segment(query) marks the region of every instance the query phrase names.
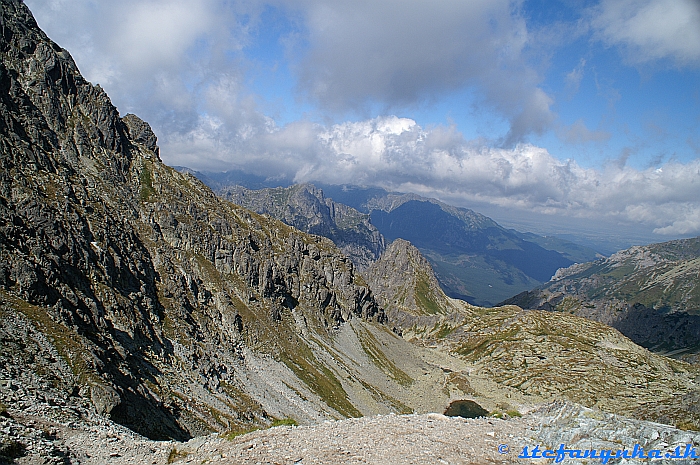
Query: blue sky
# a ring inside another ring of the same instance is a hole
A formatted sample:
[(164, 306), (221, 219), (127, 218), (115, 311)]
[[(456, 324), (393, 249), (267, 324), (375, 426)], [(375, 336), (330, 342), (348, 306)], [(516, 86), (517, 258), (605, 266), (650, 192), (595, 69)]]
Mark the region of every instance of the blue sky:
[(104, 87), (122, 114), (133, 112), (150, 122), (157, 134), (164, 162), (204, 170), (239, 169), (280, 179), (377, 186), (436, 197), (489, 214), (499, 221), (552, 235), (564, 230), (562, 224), (610, 235), (636, 237), (638, 243), (700, 234), (700, 5), (697, 0), (528, 0), (444, 0), (440, 1), (360, 0), (349, 2), (314, 0), (125, 0), (119, 3), (94, 0), (25, 0), (48, 35), (71, 52), (86, 78)]

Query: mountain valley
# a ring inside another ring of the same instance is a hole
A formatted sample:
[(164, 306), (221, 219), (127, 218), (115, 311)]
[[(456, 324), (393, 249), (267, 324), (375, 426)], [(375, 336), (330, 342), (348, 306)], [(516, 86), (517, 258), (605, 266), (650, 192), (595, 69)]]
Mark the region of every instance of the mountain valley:
[[(305, 231), (329, 237), (352, 258), (360, 251), (363, 258), (355, 260), (362, 270), (379, 257), (383, 249), (374, 245), (378, 240), (375, 231), (379, 231), (387, 243), (399, 238), (410, 241), (427, 257), (447, 295), (479, 305), (490, 305), (523, 291), (531, 289), (549, 280), (557, 269), (601, 257), (595, 251), (554, 237), (548, 238), (504, 228), (489, 218), (467, 209), (454, 207), (439, 201), (410, 194), (394, 194), (378, 189), (363, 189), (344, 186), (324, 186), (322, 190), (310, 184), (252, 190), (238, 185), (223, 186), (221, 181), (214, 181), (205, 174), (194, 172), (204, 181), (218, 188), (217, 193), (226, 199), (257, 212), (266, 214)], [(343, 238), (338, 235), (338, 226), (330, 216), (344, 215), (347, 229)], [(361, 249), (353, 252), (349, 244), (353, 243)], [(362, 215), (366, 215), (360, 228), (358, 221)]]
[[(152, 127), (133, 114), (121, 116), (103, 89), (83, 79), (69, 52), (47, 38), (22, 0), (0, 1), (0, 462), (25, 464), (132, 463), (387, 463), (387, 454), (408, 454), (394, 462), (411, 464), (418, 452), (431, 464), (444, 457), (475, 463), (523, 462), (498, 453), (496, 437), (515, 448), (536, 441), (555, 447), (560, 441), (604, 447), (700, 445), (700, 370), (698, 366), (652, 353), (605, 324), (563, 311), (524, 310), (514, 305), (483, 307), (447, 295), (440, 286), (454, 278), (453, 293), (469, 297), (473, 292), (445, 264), (474, 263), (473, 275), (484, 275), (476, 285), (485, 292), (493, 278), (505, 285), (481, 298), (489, 302), (509, 289), (529, 289), (555, 271), (595, 252), (510, 231), (479, 214), (415, 196), (378, 196), (366, 211), (332, 201), (308, 184), (258, 192), (229, 188), (219, 197), (196, 177), (163, 164)], [(651, 255), (663, 257), (662, 268), (647, 276), (644, 304), (657, 309), (653, 292), (670, 287), (678, 276), (693, 276), (696, 244), (684, 241), (672, 249), (648, 249), (608, 259), (636, 271)], [(452, 401), (473, 401), (494, 417), (469, 420), (442, 416)], [(695, 290), (679, 284), (668, 305), (694, 303)], [(406, 440), (406, 450), (390, 449)]]

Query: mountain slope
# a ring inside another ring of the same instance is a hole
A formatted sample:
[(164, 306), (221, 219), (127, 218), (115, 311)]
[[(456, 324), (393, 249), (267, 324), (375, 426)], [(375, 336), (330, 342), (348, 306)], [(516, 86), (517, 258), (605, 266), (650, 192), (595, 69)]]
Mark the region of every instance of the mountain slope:
[[(303, 230), (329, 237), (350, 256), (360, 269), (364, 269), (382, 252), (373, 233), (375, 228), (390, 242), (398, 238), (408, 240), (416, 246), (431, 263), (441, 285), (448, 295), (477, 304), (490, 305), (521, 291), (530, 289), (550, 279), (556, 270), (576, 262), (588, 261), (600, 256), (595, 251), (561, 239), (536, 235), (503, 228), (491, 219), (468, 209), (451, 206), (439, 201), (412, 194), (395, 194), (379, 189), (367, 189), (345, 186), (323, 185), (323, 191), (309, 184), (253, 190), (234, 185), (223, 186), (228, 178), (225, 173), (194, 173), (226, 198), (261, 213), (265, 213)], [(371, 223), (361, 224), (355, 221), (350, 230), (341, 230), (326, 211), (342, 209), (350, 210), (355, 218), (363, 212), (370, 216)], [(244, 183), (248, 181), (239, 176), (232, 178)]]
[(371, 288), (376, 295), (378, 303), (384, 308), (391, 324), (406, 327), (408, 315), (421, 316), (451, 313), (456, 309), (452, 302), (441, 289), (429, 263), (413, 245), (402, 239), (397, 239), (390, 244), (382, 258), (371, 265), (365, 273), (368, 282)]
[(617, 253), (608, 258), (573, 266), (559, 271), (550, 282), (532, 291), (520, 294), (506, 301), (527, 308), (534, 308), (571, 313), (606, 323), (618, 329), (639, 344), (657, 350), (694, 354), (700, 349), (700, 237), (631, 248)]
[[(512, 306), (493, 308), (476, 307), (465, 302), (449, 298), (436, 286), (431, 287), (430, 297), (436, 309), (428, 313), (420, 306), (420, 288), (413, 283), (430, 280), (432, 270), (425, 259), (420, 260), (418, 250), (405, 241), (397, 240), (388, 247), (386, 252), (368, 271), (368, 281), (376, 293), (378, 301), (387, 305), (390, 324), (407, 339), (419, 345), (459, 357), (471, 367), (468, 380), (473, 398), (479, 402), (499, 391), (505, 396), (494, 402), (504, 411), (520, 402), (537, 402), (541, 399), (561, 398), (588, 406), (637, 418), (700, 427), (700, 413), (689, 406), (700, 398), (700, 392), (695, 380), (700, 371), (691, 365), (654, 354), (634, 343), (609, 326), (570, 314), (527, 310)], [(390, 275), (384, 271), (398, 263), (401, 271), (386, 282)], [(478, 382), (481, 376), (493, 383), (488, 394)]]
[(359, 270), (364, 270), (384, 252), (384, 238), (369, 220), (369, 216), (343, 204), (339, 204), (324, 196), (323, 191), (309, 184), (301, 184), (285, 188), (276, 188), (252, 190), (237, 186), (231, 186), (220, 189), (217, 193), (224, 198), (258, 213), (269, 215), (305, 232), (330, 238), (340, 249), (350, 257)]
[[(0, 379), (13, 381), (13, 390), (0, 389), (0, 402), (21, 414), (53, 401), (85, 406), (153, 439), (184, 438), (205, 433), (268, 425), (276, 418), (291, 417), (301, 423), (377, 413), (439, 410), (445, 406), (453, 389), (438, 364), (423, 361), (414, 348), (381, 325), (386, 317), (348, 259), (329, 240), (307, 234), (222, 200), (195, 178), (163, 165), (151, 127), (132, 114), (121, 117), (103, 90), (83, 79), (69, 54), (44, 35), (21, 0), (2, 0), (2, 34), (0, 38), (0, 269), (0, 332), (4, 335), (0, 350)], [(421, 395), (429, 390), (439, 393), (428, 398)]]

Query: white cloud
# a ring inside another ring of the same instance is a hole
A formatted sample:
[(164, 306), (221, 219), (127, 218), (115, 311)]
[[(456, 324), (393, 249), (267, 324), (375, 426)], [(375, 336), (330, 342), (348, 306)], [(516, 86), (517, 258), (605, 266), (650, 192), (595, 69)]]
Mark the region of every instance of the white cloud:
[(440, 1), (366, 0), (347, 2), (330, 2), (322, 0), (278, 0), (290, 7), (300, 9), (306, 20), (306, 39), (310, 47), (296, 67), (299, 90), (329, 112), (361, 111), (376, 104), (390, 110), (405, 108), (442, 97), (453, 91), (471, 87), (484, 96), (484, 102), (513, 124), (505, 142), (516, 143), (532, 132), (540, 133), (556, 118), (550, 107), (552, 101), (539, 86), (542, 78), (523, 56), (530, 39), (525, 21), (517, 12), (518, 3), (511, 0)]
[(164, 154), (182, 152), (182, 147), (201, 146), (203, 140), (208, 140), (200, 154), (217, 153), (218, 159), (199, 158), (199, 169), (230, 169), (234, 167), (262, 175), (282, 177), (299, 182), (349, 183), (386, 188), (392, 190), (417, 192), (467, 206), (480, 203), (557, 216), (602, 219), (623, 224), (642, 224), (654, 228), (654, 233), (669, 235), (700, 233), (700, 207), (696, 204), (700, 194), (700, 160), (684, 164), (670, 162), (660, 168), (640, 170), (614, 162), (602, 169), (585, 169), (572, 160), (561, 161), (542, 148), (522, 143), (513, 148), (484, 147), (465, 140), (455, 128), (441, 127), (426, 130), (409, 119), (391, 116), (356, 122), (348, 122), (327, 127), (302, 121), (279, 129), (271, 124), (258, 128), (254, 138), (236, 144), (216, 143), (221, 138), (208, 120), (203, 121), (182, 146), (169, 145), (162, 150)]
[(566, 74), (565, 78), (566, 92), (569, 98), (573, 97), (579, 90), (582, 79), (583, 79), (586, 62), (585, 59), (581, 58), (579, 64), (570, 72)]
[(696, 0), (602, 0), (599, 6), (592, 10), (591, 24), (600, 39), (609, 45), (622, 46), (627, 60), (632, 63), (643, 63), (661, 59), (669, 59), (680, 66), (700, 66), (700, 3)]
[[(325, 126), (302, 120), (280, 127), (260, 111), (245, 82), (245, 64), (239, 52), (246, 43), (248, 28), (255, 27), (262, 1), (231, 3), (212, 0), (127, 0), (120, 2), (97, 2), (93, 0), (26, 0), (50, 35), (76, 55), (76, 61), (88, 78), (101, 83), (123, 112), (134, 111), (151, 123), (159, 137), (164, 161), (199, 169), (241, 169), (267, 176), (282, 176), (299, 181), (364, 184), (440, 197), (468, 206), (476, 202), (567, 217), (602, 218), (651, 226), (660, 234), (700, 233), (697, 200), (700, 196), (700, 162), (668, 163), (659, 169), (637, 170), (618, 162), (597, 170), (583, 168), (573, 161), (561, 161), (541, 147), (519, 143), (527, 134), (544, 132), (557, 124), (552, 97), (539, 87), (540, 77), (523, 56), (529, 40), (524, 21), (514, 12), (511, 0), (413, 2), (410, 9), (400, 0), (340, 2), (313, 0), (274, 0), (279, 7), (299, 10), (306, 23), (309, 53), (297, 62), (300, 88), (326, 108), (343, 110), (375, 100), (387, 107), (409, 105), (467, 86), (478, 87), (485, 102), (510, 121), (510, 131), (504, 138), (504, 148), (486, 147), (481, 142), (468, 141), (453, 127), (424, 128), (407, 118), (385, 117)], [(639, 23), (655, 27), (646, 11), (657, 3), (620, 1), (629, 7), (626, 13), (605, 0), (593, 20), (601, 38), (611, 43), (644, 48), (640, 61), (669, 57), (682, 64), (698, 60), (690, 40), (696, 32), (679, 29), (689, 34), (674, 44), (674, 27), (666, 23), (687, 9), (690, 2), (679, 0), (657, 16), (664, 19), (662, 31), (642, 32)], [(608, 133), (588, 129), (581, 120), (568, 127), (558, 127), (562, 139), (577, 143), (607, 139)], [(571, 84), (579, 84), (584, 65), (570, 76)], [(250, 13), (251, 22), (244, 27), (239, 25), (242, 11)]]
[(563, 126), (558, 129), (558, 135), (561, 139), (570, 144), (581, 144), (591, 142), (601, 142), (609, 140), (612, 136), (609, 132), (601, 130), (589, 130), (581, 118), (569, 126)]

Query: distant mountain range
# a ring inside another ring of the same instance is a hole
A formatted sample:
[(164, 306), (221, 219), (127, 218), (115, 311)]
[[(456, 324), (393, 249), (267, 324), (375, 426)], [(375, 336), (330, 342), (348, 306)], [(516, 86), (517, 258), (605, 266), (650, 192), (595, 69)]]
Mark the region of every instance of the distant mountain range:
[(257, 190), (252, 190), (239, 186), (230, 186), (219, 189), (218, 194), (224, 198), (261, 214), (266, 214), (307, 233), (328, 237), (347, 255), (360, 270), (364, 270), (381, 255), (385, 247), (384, 238), (370, 220), (370, 215), (361, 213), (354, 208), (335, 202), (331, 199), (325, 197), (322, 191), (309, 184), (302, 184), (285, 188), (281, 187)]
[(535, 289), (506, 300), (502, 304), (513, 304), (526, 308), (564, 312), (582, 316), (606, 323), (618, 329), (637, 343), (655, 350), (663, 350), (671, 354), (694, 354), (700, 350), (700, 238), (692, 238), (629, 248), (604, 259), (576, 265), (560, 270), (550, 281)]
[[(240, 205), (281, 220), (304, 231), (329, 237), (363, 269), (381, 253), (382, 247), (373, 231), (375, 226), (388, 243), (400, 237), (413, 243), (431, 263), (442, 287), (449, 296), (480, 305), (490, 305), (549, 280), (559, 268), (601, 257), (593, 250), (555, 237), (544, 237), (504, 228), (488, 217), (468, 209), (451, 206), (437, 200), (410, 194), (397, 194), (378, 189), (363, 189), (345, 186), (325, 186), (322, 190), (310, 184), (253, 190), (238, 186), (223, 186), (227, 180), (251, 181), (241, 175), (224, 177), (214, 182), (210, 174), (193, 173), (205, 182), (210, 182), (220, 195)], [(343, 216), (348, 220), (341, 228), (333, 215)]]

